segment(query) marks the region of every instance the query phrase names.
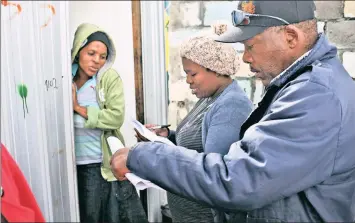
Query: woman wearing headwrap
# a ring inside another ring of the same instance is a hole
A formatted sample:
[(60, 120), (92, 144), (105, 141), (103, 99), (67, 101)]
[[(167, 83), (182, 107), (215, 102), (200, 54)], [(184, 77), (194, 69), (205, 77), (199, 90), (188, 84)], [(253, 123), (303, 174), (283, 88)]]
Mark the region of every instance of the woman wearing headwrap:
[[(182, 44), (180, 53), (184, 70), (187, 76), (186, 81), (190, 86), (191, 92), (200, 99), (194, 107), (178, 125), (176, 131), (171, 131), (166, 128), (154, 130), (158, 135), (167, 137), (177, 145), (200, 152), (226, 154), (231, 144), (239, 140), (239, 135), (240, 127), (247, 118), (252, 109), (252, 103), (247, 97), (245, 93), (231, 77), (239, 70), (239, 62), (236, 51), (230, 46), (215, 41), (206, 37), (195, 37)], [(174, 222), (212, 222), (220, 217), (215, 215), (219, 212), (213, 211), (208, 207), (173, 194), (168, 192), (168, 202)], [(146, 127), (150, 128), (155, 125), (147, 124)]]
[(71, 54), (72, 64), (73, 86), (72, 90), (73, 99), (75, 137), (75, 150), (77, 170), (80, 216), (81, 222), (148, 222), (145, 213), (138, 195), (133, 185), (128, 181), (117, 181), (110, 170), (110, 159), (112, 155), (108, 147), (107, 137), (113, 135), (117, 137), (124, 142), (120, 129), (123, 123), (125, 106), (122, 81), (118, 73), (111, 67), (115, 61), (116, 52), (112, 39), (102, 30), (93, 24), (81, 24), (76, 30)]

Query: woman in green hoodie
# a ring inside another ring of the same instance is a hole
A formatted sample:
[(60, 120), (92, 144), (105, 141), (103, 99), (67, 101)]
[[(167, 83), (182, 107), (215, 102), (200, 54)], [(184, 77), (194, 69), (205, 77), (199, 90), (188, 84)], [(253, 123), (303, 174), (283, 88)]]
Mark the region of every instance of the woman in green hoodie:
[(72, 92), (73, 96), (74, 123), (75, 135), (75, 148), (77, 171), (80, 215), (81, 222), (147, 222), (146, 215), (134, 186), (128, 181), (117, 181), (110, 170), (110, 159), (112, 155), (108, 146), (107, 137), (113, 135), (117, 137), (124, 143), (123, 135), (119, 132), (124, 120), (124, 104), (123, 83), (118, 73), (111, 67), (115, 61), (116, 52), (112, 39), (105, 32), (95, 25), (85, 23), (79, 26), (76, 30), (71, 55), (73, 82)]

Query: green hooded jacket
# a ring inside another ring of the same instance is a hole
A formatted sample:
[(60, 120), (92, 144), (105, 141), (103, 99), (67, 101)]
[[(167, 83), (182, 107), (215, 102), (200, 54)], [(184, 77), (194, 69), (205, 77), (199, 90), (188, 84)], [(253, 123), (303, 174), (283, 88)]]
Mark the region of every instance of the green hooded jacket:
[(112, 181), (117, 180), (111, 172), (110, 161), (112, 155), (107, 142), (107, 137), (113, 135), (119, 138), (124, 145), (124, 140), (122, 135), (120, 129), (124, 121), (124, 114), (125, 108), (123, 83), (118, 73), (112, 68), (111, 68), (115, 60), (116, 52), (113, 41), (109, 35), (97, 26), (92, 24), (84, 23), (78, 27), (75, 33), (72, 50), (71, 51), (71, 63), (73, 64), (76, 56), (88, 37), (93, 33), (100, 31), (106, 34), (110, 42), (110, 46), (108, 50), (108, 57), (106, 62), (97, 74), (96, 96), (100, 109), (93, 107), (87, 107), (87, 112), (88, 118), (85, 124), (85, 128), (95, 128), (100, 129), (104, 132), (101, 136), (101, 146), (103, 157), (101, 169), (101, 173), (104, 179), (108, 181)]

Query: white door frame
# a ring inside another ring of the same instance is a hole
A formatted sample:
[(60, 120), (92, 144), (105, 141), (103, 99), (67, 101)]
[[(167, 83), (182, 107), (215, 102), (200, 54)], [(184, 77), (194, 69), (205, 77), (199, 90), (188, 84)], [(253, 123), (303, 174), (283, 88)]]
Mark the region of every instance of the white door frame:
[[(74, 135), (73, 116), (73, 108), (72, 103), (67, 103), (72, 101), (72, 79), (71, 75), (63, 75), (63, 109), (65, 116), (69, 118), (64, 122), (65, 134), (65, 144), (67, 145), (66, 152), (67, 169), (69, 190), (69, 201), (70, 218), (71, 222), (80, 222), (79, 207), (76, 166), (75, 155)], [(62, 48), (65, 49), (72, 49), (69, 33), (70, 33), (69, 27), (69, 1), (64, 1), (60, 3), (61, 8), (60, 12), (64, 15), (61, 16), (66, 19), (60, 23), (60, 32), (63, 45)], [(71, 54), (70, 50), (63, 50), (62, 53), (63, 66), (62, 70), (66, 70), (65, 74), (71, 74)]]
[[(164, 1), (141, 1), (141, 21), (142, 43), (142, 57), (143, 77), (144, 99), (144, 109), (145, 123), (150, 123), (163, 124), (167, 123), (168, 92), (167, 79), (165, 64), (164, 18)], [(162, 205), (167, 203), (166, 192), (155, 189), (148, 189), (147, 194), (147, 209), (149, 222), (162, 222), (161, 205)]]

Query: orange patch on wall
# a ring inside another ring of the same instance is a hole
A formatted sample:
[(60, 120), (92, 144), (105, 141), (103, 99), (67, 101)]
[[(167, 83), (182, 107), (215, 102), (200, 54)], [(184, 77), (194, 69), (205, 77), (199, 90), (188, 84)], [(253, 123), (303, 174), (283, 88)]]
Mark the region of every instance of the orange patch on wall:
[(42, 28), (44, 28), (48, 26), (52, 19), (52, 18), (56, 13), (55, 7), (53, 5), (49, 4), (45, 4), (43, 7), (47, 8), (51, 11), (51, 15), (47, 17), (46, 21), (45, 22), (41, 27)]
[(9, 6), (11, 6), (16, 7), (17, 11), (9, 18), (11, 19), (15, 16), (21, 13), (22, 12), (22, 8), (20, 4), (16, 3), (13, 3), (6, 0), (1, 0), (1, 5), (6, 6), (4, 7)]
[(249, 1), (247, 2), (242, 2), (242, 11), (252, 14), (256, 13), (255, 12), (255, 7), (253, 3), (253, 1)]

